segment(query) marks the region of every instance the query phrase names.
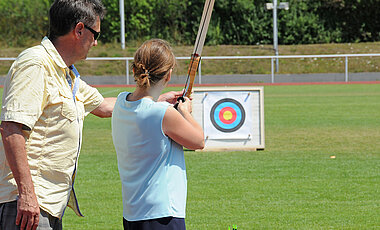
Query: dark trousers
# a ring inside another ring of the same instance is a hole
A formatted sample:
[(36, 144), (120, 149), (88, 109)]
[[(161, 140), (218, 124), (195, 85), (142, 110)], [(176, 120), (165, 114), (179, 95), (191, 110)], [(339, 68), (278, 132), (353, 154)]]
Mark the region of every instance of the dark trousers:
[[(20, 226), (16, 225), (17, 207), (17, 201), (13, 201), (11, 202), (1, 203), (0, 206), (0, 230), (19, 230)], [(46, 212), (40, 209), (39, 224), (36, 230), (62, 230), (62, 222), (63, 221), (58, 218), (52, 216)]]
[(124, 218), (123, 217), (123, 222), (124, 230), (184, 230), (186, 229), (185, 224), (185, 218), (165, 217), (164, 218), (152, 219), (148, 220), (136, 221), (128, 221)]

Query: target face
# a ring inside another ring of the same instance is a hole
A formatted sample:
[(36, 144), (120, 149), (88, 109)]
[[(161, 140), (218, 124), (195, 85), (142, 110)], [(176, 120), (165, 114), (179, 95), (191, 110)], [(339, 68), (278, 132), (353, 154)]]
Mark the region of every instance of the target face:
[(210, 116), (211, 122), (216, 129), (223, 132), (233, 132), (241, 128), (244, 123), (245, 119), (245, 112), (243, 106), (237, 101), (233, 99), (229, 98), (225, 98), (218, 101), (213, 105), (210, 112)]

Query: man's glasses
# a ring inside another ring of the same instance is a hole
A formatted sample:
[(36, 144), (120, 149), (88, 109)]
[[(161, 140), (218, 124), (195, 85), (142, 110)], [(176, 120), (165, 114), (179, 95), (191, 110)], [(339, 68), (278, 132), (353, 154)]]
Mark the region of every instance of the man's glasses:
[(90, 27), (84, 24), (84, 27), (90, 31), (92, 34), (93, 32), (94, 38), (94, 40), (98, 40), (98, 39), (100, 36), (100, 32), (98, 32), (94, 30)]

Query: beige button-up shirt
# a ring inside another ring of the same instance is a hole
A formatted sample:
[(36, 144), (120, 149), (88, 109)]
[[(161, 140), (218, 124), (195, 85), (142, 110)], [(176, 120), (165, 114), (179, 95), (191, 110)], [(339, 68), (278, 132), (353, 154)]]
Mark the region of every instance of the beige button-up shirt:
[[(7, 76), (3, 92), (1, 116), (1, 121), (11, 121), (23, 124), (27, 130), (23, 130), (26, 141), (26, 149), (28, 161), (38, 201), (41, 208), (56, 217), (61, 218), (67, 205), (73, 208), (76, 213), (80, 215), (72, 185), (81, 144), (81, 137), (84, 117), (103, 102), (104, 98), (96, 89), (91, 87), (79, 78), (68, 68), (50, 40), (45, 37), (40, 44), (22, 52), (12, 66)], [(5, 156), (4, 149), (1, 141), (0, 152), (0, 203), (16, 200), (18, 193), (17, 186)], [(79, 87), (74, 100), (72, 90), (76, 80)], [(72, 78), (72, 87), (67, 83), (66, 74)]]

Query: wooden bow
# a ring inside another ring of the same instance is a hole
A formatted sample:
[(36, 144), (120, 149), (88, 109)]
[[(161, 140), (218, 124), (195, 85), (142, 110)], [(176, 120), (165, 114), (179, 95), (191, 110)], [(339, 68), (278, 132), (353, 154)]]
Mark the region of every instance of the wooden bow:
[(201, 58), (201, 55), (203, 48), (210, 20), (215, 0), (206, 0), (205, 3), (200, 24), (198, 31), (197, 38), (196, 38), (194, 50), (191, 56), (191, 60), (189, 65), (186, 83), (185, 82), (184, 92), (182, 96), (177, 99), (183, 101), (184, 101), (184, 96), (189, 97), (190, 97), (195, 78)]

